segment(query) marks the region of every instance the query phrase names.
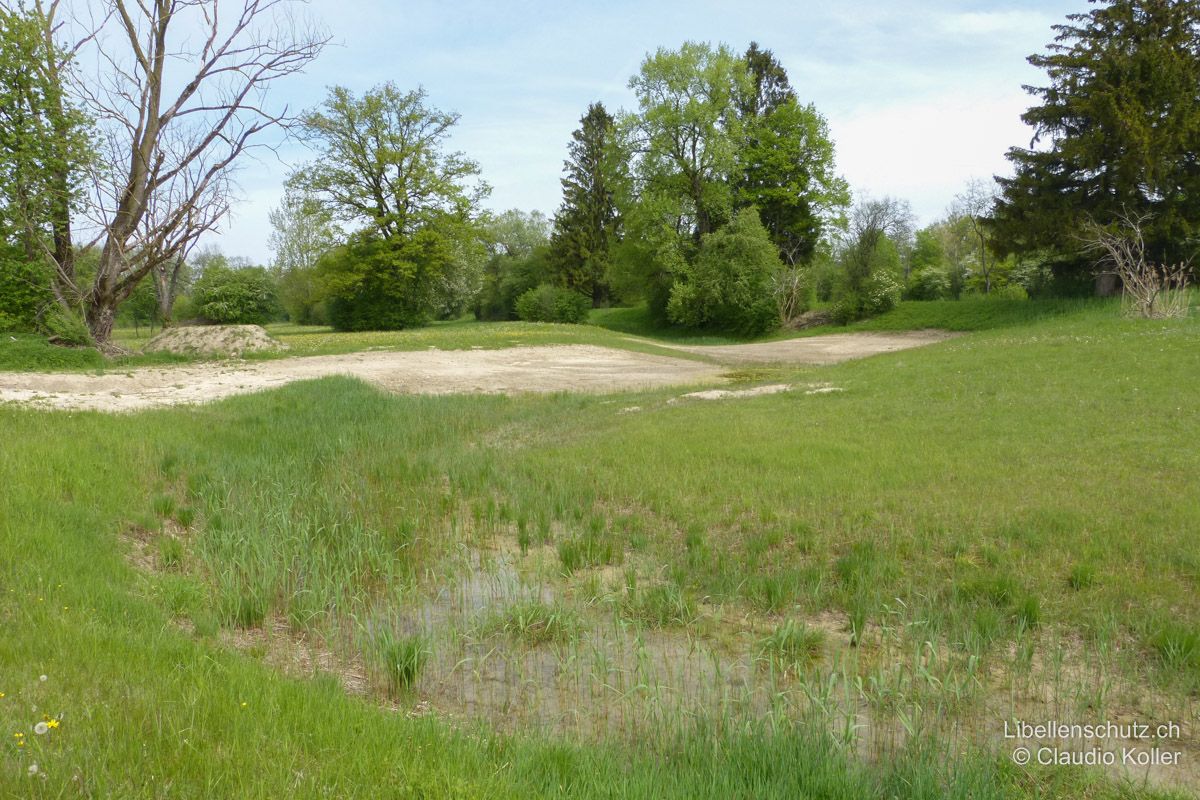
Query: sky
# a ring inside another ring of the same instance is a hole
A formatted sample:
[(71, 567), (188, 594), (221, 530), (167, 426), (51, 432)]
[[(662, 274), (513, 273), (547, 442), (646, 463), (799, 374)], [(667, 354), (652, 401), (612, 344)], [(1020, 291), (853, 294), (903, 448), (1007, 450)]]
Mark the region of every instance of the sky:
[[(480, 163), (483, 179), (494, 187), (486, 207), (554, 213), (560, 202), (560, 182), (567, 143), (588, 103), (600, 100), (612, 111), (637, 105), (627, 84), (648, 52), (688, 41), (724, 42), (740, 53), (754, 40), (782, 61), (800, 101), (813, 103), (828, 121), (836, 147), (837, 169), (849, 182), (855, 197), (891, 195), (908, 200), (922, 225), (938, 220), (969, 178), (1009, 173), (1005, 153), (1010, 146), (1029, 146), (1032, 133), (1019, 118), (1032, 101), (1022, 84), (1042, 85), (1044, 76), (1025, 61), (1054, 38), (1051, 26), (1088, 7), (1086, 0), (1052, 0), (892, 2), (857, 0), (774, 2), (512, 2), (361, 0), (312, 0), (305, 11), (333, 37), (330, 45), (306, 71), (271, 87), (270, 101), (295, 111), (319, 105), (331, 85), (344, 85), (357, 94), (388, 80), (404, 90), (423, 85), (433, 106), (462, 115), (449, 144)], [(287, 141), (277, 151), (244, 163), (237, 177), (240, 197), (225, 227), (202, 243), (262, 263), (270, 263), (268, 211), (279, 203), (288, 172), (313, 156), (300, 143)]]

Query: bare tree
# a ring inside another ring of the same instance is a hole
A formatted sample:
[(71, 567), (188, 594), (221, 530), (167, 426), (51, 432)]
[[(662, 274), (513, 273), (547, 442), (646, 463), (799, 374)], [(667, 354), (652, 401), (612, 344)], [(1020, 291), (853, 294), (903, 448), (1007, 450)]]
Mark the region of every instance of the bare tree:
[(991, 214), (997, 198), (997, 185), (994, 181), (978, 178), (971, 178), (962, 192), (956, 196), (951, 207), (951, 217), (967, 219), (977, 242), (977, 254), (980, 274), (984, 282), (984, 294), (990, 293), (992, 273), (994, 268), (994, 262), (988, 262), (986, 220)]
[[(103, 15), (76, 22), (83, 27), (94, 25), (80, 50), (95, 59), (95, 69), (80, 70), (72, 85), (100, 128), (100, 158), (88, 177), (90, 193), (86, 216), (100, 254), (98, 269), (89, 288), (71, 286), (82, 299), (89, 331), (100, 346), (107, 346), (118, 307), (150, 273), (179, 262), (203, 232), (214, 228), (229, 210), (229, 178), (239, 159), (252, 148), (266, 146), (262, 132), (290, 124), (286, 109), (273, 111), (265, 103), (266, 90), (274, 81), (300, 71), (317, 56), (328, 39), (289, 13), (297, 0), (103, 0)], [(60, 269), (60, 278), (72, 284), (76, 277)]]
[(865, 198), (859, 201), (852, 212), (844, 251), (845, 264), (852, 283), (856, 286), (870, 276), (875, 250), (884, 237), (889, 237), (901, 251), (912, 240), (915, 218), (907, 201), (891, 197), (884, 197), (879, 199)]
[(1093, 221), (1087, 227), (1084, 237), (1085, 246), (1101, 255), (1100, 267), (1117, 276), (1122, 283), (1127, 315), (1149, 319), (1162, 319), (1186, 316), (1189, 310), (1189, 278), (1191, 270), (1190, 264), (1185, 262), (1171, 265), (1153, 263), (1147, 260), (1143, 230), (1150, 217), (1146, 215), (1135, 216), (1127, 212), (1120, 216), (1115, 224), (1107, 227), (1101, 226)]

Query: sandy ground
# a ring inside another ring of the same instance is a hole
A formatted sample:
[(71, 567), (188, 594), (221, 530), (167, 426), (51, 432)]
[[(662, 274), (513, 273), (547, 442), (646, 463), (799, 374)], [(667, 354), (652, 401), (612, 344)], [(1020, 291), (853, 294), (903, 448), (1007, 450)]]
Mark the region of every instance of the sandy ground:
[(957, 335), (950, 332), (934, 330), (885, 333), (856, 333), (834, 334), (744, 345), (706, 346), (660, 345), (674, 349), (704, 355), (727, 364), (757, 364), (776, 363), (816, 365), (829, 364), (876, 354), (897, 351), (944, 340)]
[(98, 375), (75, 373), (0, 373), (0, 402), (14, 402), (47, 408), (120, 412), (181, 404), (200, 403), (281, 386), (293, 381), (340, 375), (357, 377), (398, 393), (443, 394), (447, 393), (598, 392), (644, 389), (718, 381), (729, 365), (754, 363), (825, 364), (918, 346), (948, 338), (941, 331), (896, 334), (841, 334), (769, 343), (709, 347), (681, 346), (674, 348), (711, 357), (716, 364), (587, 345), (538, 346), (493, 350), (391, 352), (379, 351), (337, 355), (298, 357), (256, 362), (228, 361), (171, 367), (134, 369), (128, 372)]

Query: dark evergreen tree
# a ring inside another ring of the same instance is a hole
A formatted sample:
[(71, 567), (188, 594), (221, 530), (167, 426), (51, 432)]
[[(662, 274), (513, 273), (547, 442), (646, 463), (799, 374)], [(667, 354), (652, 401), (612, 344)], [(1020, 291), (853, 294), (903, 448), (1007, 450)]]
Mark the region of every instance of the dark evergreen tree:
[(849, 203), (848, 185), (834, 174), (834, 148), (825, 119), (812, 107), (799, 104), (784, 69), (771, 52), (752, 42), (743, 59), (750, 77), (749, 88), (736, 101), (744, 138), (738, 154), (738, 170), (735, 203), (737, 208), (755, 207), (784, 263), (793, 266), (810, 261), (824, 231), (824, 221), (839, 214)]
[(614, 196), (621, 169), (614, 152), (615, 121), (601, 103), (592, 103), (581, 120), (579, 128), (573, 133), (564, 167), (565, 175), (562, 179), (563, 202), (555, 219), (550, 254), (554, 272), (561, 283), (590, 297), (594, 305), (601, 305), (609, 299), (609, 288), (606, 278), (611, 248), (619, 234), (620, 218), (614, 203)]
[(756, 42), (752, 42), (743, 57), (751, 80), (751, 89), (738, 98), (738, 112), (744, 118), (764, 116), (784, 104), (796, 100), (785, 69), (770, 50), (761, 49)]
[(1025, 88), (1042, 101), (1021, 117), (1036, 131), (1030, 148), (1012, 148), (1007, 155), (1016, 168), (1013, 178), (999, 178), (1002, 189), (993, 220), (996, 246), (1003, 253), (1052, 252), (1061, 265), (1081, 275), (1091, 260), (1080, 253), (1079, 231), (1089, 219), (1106, 226), (1123, 214), (1148, 215), (1147, 244), (1153, 260), (1173, 263), (1197, 255), (1197, 234), (1200, 230), (1200, 5), (1192, 0), (1092, 0), (1098, 6), (1087, 13), (1069, 15), (1067, 23), (1055, 26), (1056, 36), (1047, 53), (1029, 57), (1030, 63), (1047, 71), (1048, 86)]

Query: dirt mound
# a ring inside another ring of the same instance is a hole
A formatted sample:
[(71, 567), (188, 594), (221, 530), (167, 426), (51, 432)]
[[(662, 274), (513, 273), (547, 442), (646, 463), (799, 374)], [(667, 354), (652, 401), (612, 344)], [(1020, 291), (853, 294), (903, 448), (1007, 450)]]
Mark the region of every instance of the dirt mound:
[(213, 326), (182, 326), (167, 329), (150, 340), (144, 348), (144, 352), (168, 352), (177, 354), (239, 357), (246, 353), (286, 350), (288, 346), (270, 336), (265, 329), (257, 325), (217, 325)]

